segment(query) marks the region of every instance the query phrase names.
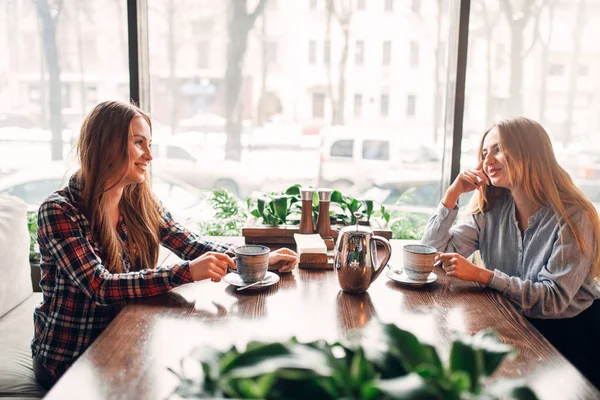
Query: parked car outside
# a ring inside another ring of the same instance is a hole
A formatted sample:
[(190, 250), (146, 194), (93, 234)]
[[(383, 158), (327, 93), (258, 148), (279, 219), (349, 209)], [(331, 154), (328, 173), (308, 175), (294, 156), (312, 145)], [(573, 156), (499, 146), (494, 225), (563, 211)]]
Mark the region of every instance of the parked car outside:
[[(177, 135), (173, 136), (157, 132), (153, 137), (152, 150), (154, 159), (152, 163), (153, 171), (172, 176), (199, 189), (223, 188), (240, 198), (260, 188), (261, 182), (260, 176), (251, 167), (244, 163), (231, 160), (218, 160), (200, 155), (196, 155), (192, 147), (178, 139)], [(35, 129), (12, 128), (0, 128), (0, 176), (26, 168), (32, 167), (41, 170), (45, 164), (51, 161), (51, 134), (49, 130)], [(63, 131), (63, 156), (69, 164), (76, 163), (77, 157), (75, 146), (77, 142), (78, 132), (67, 129)]]
[(433, 177), (440, 168), (441, 157), (433, 146), (425, 143), (414, 137), (408, 137), (398, 138), (398, 131), (365, 129), (344, 127), (330, 127), (322, 129), (322, 138), (319, 180), (321, 186), (327, 186), (344, 191), (349, 190), (353, 187), (359, 189), (371, 186), (379, 174), (388, 173), (404, 173), (409, 170), (430, 173)]
[[(58, 161), (47, 164), (43, 168), (38, 167), (21, 170), (8, 176), (0, 178), (0, 195), (9, 195), (19, 197), (27, 203), (29, 212), (37, 212), (43, 201), (53, 192), (66, 186), (72, 174), (77, 170), (77, 166), (66, 166), (64, 162)], [(207, 200), (209, 192), (200, 190), (160, 171), (152, 171), (152, 188), (156, 196), (172, 214), (175, 219), (192, 231), (197, 231), (199, 222), (212, 218), (214, 213)]]

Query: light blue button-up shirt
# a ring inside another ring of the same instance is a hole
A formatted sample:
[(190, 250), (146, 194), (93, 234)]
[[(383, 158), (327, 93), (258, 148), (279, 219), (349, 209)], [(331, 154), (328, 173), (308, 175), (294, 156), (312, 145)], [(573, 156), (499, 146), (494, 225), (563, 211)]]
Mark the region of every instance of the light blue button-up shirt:
[[(522, 236), (517, 222), (514, 201), (511, 195), (507, 195), (502, 199), (498, 199), (493, 209), (488, 212), (465, 216), (460, 222), (453, 226), (459, 209), (450, 210), (441, 203), (428, 223), (421, 243), (432, 246), (442, 252), (455, 252), (467, 257), (479, 249), (486, 267), (495, 272), (489, 286), (501, 292), (527, 316), (537, 318), (570, 318), (588, 308), (594, 300), (600, 297), (600, 287), (597, 282), (589, 277), (591, 269), (591, 258), (584, 255), (571, 230), (563, 220), (558, 221), (552, 209), (542, 206), (528, 221), (528, 227)], [(594, 238), (592, 223), (583, 210), (571, 209), (570, 216), (581, 231), (583, 240), (593, 248)]]

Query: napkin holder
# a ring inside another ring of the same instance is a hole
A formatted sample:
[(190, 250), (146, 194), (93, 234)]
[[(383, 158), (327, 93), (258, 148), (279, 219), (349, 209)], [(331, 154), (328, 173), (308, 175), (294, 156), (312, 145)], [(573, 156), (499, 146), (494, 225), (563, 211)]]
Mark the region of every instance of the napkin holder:
[(299, 256), (299, 268), (306, 269), (333, 269), (333, 256), (332, 251), (328, 251), (326, 242), (317, 234), (294, 234), (294, 239), (296, 243), (296, 250)]

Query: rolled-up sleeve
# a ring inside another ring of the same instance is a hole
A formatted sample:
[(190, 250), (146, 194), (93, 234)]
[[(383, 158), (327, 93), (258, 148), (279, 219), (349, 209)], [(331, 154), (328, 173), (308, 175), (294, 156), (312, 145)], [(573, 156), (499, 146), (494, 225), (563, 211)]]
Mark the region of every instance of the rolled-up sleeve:
[(440, 203), (435, 213), (428, 221), (421, 243), (434, 247), (441, 252), (455, 252), (460, 254), (465, 257), (469, 257), (473, 252), (479, 249), (479, 236), (485, 222), (482, 214), (467, 215), (460, 219), (459, 223), (453, 225), (457, 218), (458, 212), (458, 206), (451, 210)]
[(159, 203), (159, 212), (163, 221), (163, 226), (160, 231), (160, 238), (161, 244), (170, 250), (175, 254), (182, 259), (191, 260), (196, 258), (209, 251), (223, 253), (233, 257), (236, 244), (217, 242), (204, 239), (199, 235), (189, 231), (179, 223), (175, 222), (170, 213), (163, 205)]

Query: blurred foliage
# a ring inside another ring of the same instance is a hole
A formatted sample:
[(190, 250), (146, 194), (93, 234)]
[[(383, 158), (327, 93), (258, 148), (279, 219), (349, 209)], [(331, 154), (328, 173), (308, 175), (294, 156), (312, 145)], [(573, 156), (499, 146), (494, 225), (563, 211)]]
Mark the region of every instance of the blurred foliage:
[(410, 212), (400, 211), (391, 211), (392, 216), (388, 227), (392, 230), (392, 239), (407, 239), (420, 240), (424, 234), (425, 228), (429, 218), (427, 215)]
[(37, 236), (38, 222), (37, 224), (38, 214), (35, 212), (28, 212), (27, 219), (29, 236), (30, 240), (29, 257), (30, 263), (39, 263), (40, 261), (39, 245), (38, 244)]
[(391, 324), (377, 324), (370, 334), (376, 336), (349, 335), (347, 340), (330, 344), (323, 341), (300, 343), (294, 338), (281, 342), (249, 342), (244, 350), (233, 347), (223, 352), (209, 346), (199, 347), (181, 361), (179, 372), (169, 369), (181, 380), (173, 394), (181, 398), (195, 399), (201, 398), (306, 399), (446, 399), (450, 400), (473, 399), (536, 399), (535, 393), (521, 382), (498, 379), (486, 387), (487, 378), (492, 375), (506, 356), (512, 356), (516, 353), (511, 346), (501, 342), (494, 332), (487, 330), (471, 336), (457, 336), (453, 342), (447, 362), (443, 363), (434, 347), (420, 342), (416, 336)]
[(199, 223), (199, 230), (201, 235), (214, 236), (241, 236), (241, 230), (246, 220), (248, 215), (243, 203), (239, 201), (236, 197), (226, 190), (222, 189), (215, 189), (211, 191), (208, 201), (215, 212), (214, 218)]

